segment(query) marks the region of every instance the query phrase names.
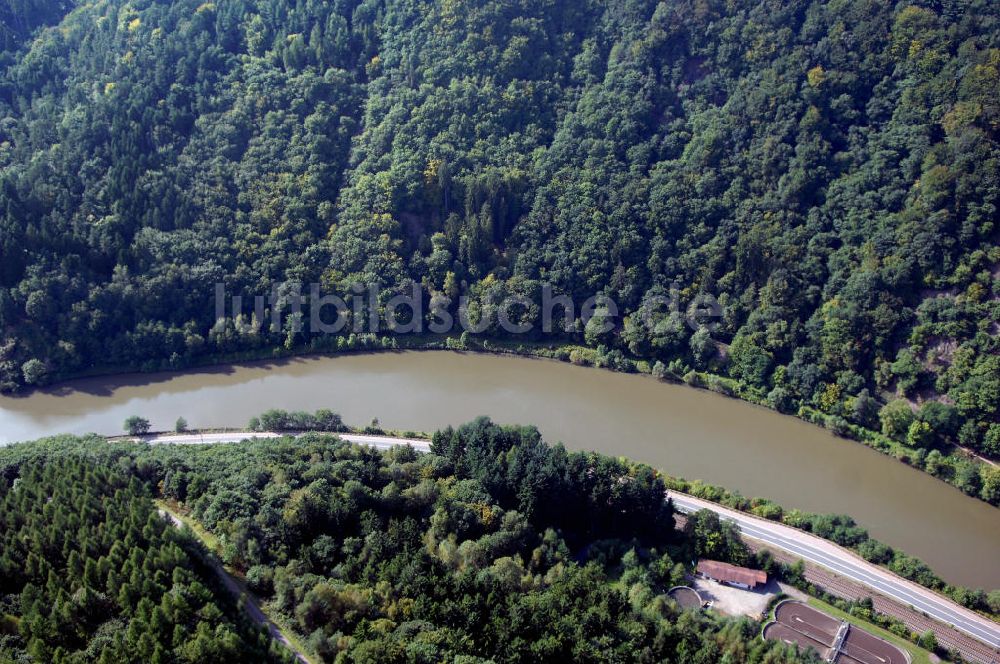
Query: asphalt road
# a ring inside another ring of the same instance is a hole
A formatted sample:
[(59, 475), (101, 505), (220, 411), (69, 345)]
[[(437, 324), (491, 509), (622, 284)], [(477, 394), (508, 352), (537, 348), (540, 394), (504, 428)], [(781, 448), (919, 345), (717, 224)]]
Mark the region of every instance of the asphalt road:
[(737, 524), (743, 534), (797, 555), (809, 562), (821, 565), (842, 576), (863, 584), (891, 598), (908, 605), (943, 623), (947, 624), (995, 648), (1000, 648), (1000, 625), (961, 606), (931, 591), (866, 561), (855, 554), (831, 542), (787, 526), (744, 514), (688, 495), (670, 491), (668, 495), (678, 511), (688, 513), (703, 509), (708, 509)]
[[(278, 438), (288, 434), (283, 434), (268, 432), (257, 433), (238, 432), (234, 433), (214, 433), (166, 434), (140, 437), (136, 438), (150, 444), (173, 444), (190, 445), (236, 443), (251, 439), (267, 439)], [(400, 445), (409, 445), (421, 452), (430, 452), (430, 441), (423, 439), (411, 439), (386, 436), (361, 434), (337, 433), (338, 437), (346, 441), (358, 444), (368, 445), (380, 449), (387, 449)]]

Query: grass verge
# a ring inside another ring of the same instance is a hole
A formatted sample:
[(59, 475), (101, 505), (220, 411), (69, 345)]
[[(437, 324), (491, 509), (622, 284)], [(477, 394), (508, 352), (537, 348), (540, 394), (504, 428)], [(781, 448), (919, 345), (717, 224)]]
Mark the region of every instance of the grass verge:
[[(276, 625), (295, 650), (302, 654), (311, 662), (319, 661), (306, 644), (292, 628), (280, 617), (276, 616), (276, 612), (268, 610), (268, 605), (255, 595), (247, 588), (242, 573), (224, 564), (225, 571), (236, 581), (243, 593), (252, 598), (272, 623)], [(222, 546), (218, 538), (203, 527), (198, 521), (183, 513), (181, 507), (173, 501), (168, 501), (161, 499), (154, 499), (154, 503), (158, 508), (168, 512), (190, 528), (206, 548), (221, 559)]]
[(176, 502), (159, 499), (154, 499), (155, 506), (160, 509), (165, 510), (188, 526), (208, 549), (217, 556), (221, 555), (222, 547), (221, 543), (217, 537), (208, 531), (197, 521), (183, 513), (182, 509)]

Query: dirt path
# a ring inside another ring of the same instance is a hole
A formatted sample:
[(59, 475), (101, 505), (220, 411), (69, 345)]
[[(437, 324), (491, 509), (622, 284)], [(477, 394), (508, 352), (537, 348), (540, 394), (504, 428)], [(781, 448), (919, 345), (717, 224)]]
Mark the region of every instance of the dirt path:
[[(267, 616), (261, 608), (252, 594), (247, 589), (242, 582), (230, 574), (216, 557), (212, 555), (209, 561), (218, 576), (226, 588), (237, 598), (243, 598), (246, 612), (255, 623), (265, 627), (273, 639), (281, 643), (296, 656), (297, 660), (305, 664), (312, 664), (312, 660), (294, 646), (291, 640), (279, 626)], [(158, 510), (161, 516), (169, 520), (178, 528), (182, 528), (186, 525), (183, 519), (177, 514), (160, 504)], [(206, 549), (211, 551), (210, 545), (195, 533)]]

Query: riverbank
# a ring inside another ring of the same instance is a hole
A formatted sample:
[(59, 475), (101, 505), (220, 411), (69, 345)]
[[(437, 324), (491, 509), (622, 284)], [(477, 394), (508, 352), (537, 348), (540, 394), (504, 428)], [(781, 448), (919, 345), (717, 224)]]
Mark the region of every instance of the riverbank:
[(484, 353), (402, 352), (304, 357), (217, 367), (180, 373), (147, 374), (81, 381), (19, 399), (0, 398), (1, 441), (25, 440), (61, 433), (116, 435), (125, 419), (137, 415), (149, 419), (153, 429), (170, 430), (181, 416), (194, 428), (220, 425), (245, 428), (250, 418), (276, 406), (293, 411), (334, 408), (347, 422), (363, 425), (378, 417), (382, 429), (435, 431), (489, 413), (498, 423), (536, 423), (547, 441), (564, 442), (571, 449), (632, 458), (687, 478), (699, 478), (749, 496), (765, 496), (780, 504), (817, 513), (852, 514), (875, 537), (925, 560), (953, 584), (1000, 586), (1000, 570), (992, 561), (1000, 544), (1000, 510), (977, 502), (941, 482), (861, 445), (847, 445), (824, 429), (742, 402), (637, 375), (592, 370), (565, 362), (553, 363)]
[[(732, 518), (733, 514), (725, 510), (734, 510), (758, 519), (779, 524), (787, 530), (783, 537), (769, 541), (773, 544), (784, 540), (795, 533), (806, 542), (812, 538), (818, 538), (851, 552), (847, 562), (857, 558), (948, 599), (995, 622), (1000, 622), (1000, 617), (986, 604), (984, 591), (949, 586), (923, 562), (872, 539), (848, 517), (808, 514), (793, 510), (786, 510), (772, 502), (762, 499), (747, 499), (721, 488), (662, 475), (665, 483), (676, 501), (680, 499), (684, 508), (693, 505), (704, 508), (710, 503), (717, 506), (722, 515)], [(278, 438), (283, 435), (300, 436), (309, 432), (281, 432), (246, 430), (225, 433), (209, 432), (165, 433), (149, 434), (135, 439), (150, 444), (227, 444), (238, 443), (250, 438)], [(425, 435), (421, 439), (345, 432), (315, 432), (332, 434), (352, 443), (369, 445), (382, 449), (400, 445), (409, 445), (423, 452), (431, 451)], [(871, 577), (849, 567), (837, 571), (853, 575), (858, 580)], [(819, 557), (837, 553), (837, 548), (815, 554)], [(821, 529), (823, 523), (836, 529), (824, 533)], [(887, 557), (880, 559), (874, 557), (872, 552), (881, 552)], [(916, 600), (911, 596), (907, 601), (911, 604)], [(951, 616), (951, 624), (955, 624), (956, 616)], [(876, 587), (884, 592), (886, 587)], [(794, 553), (803, 554), (797, 548)]]
[[(792, 412), (772, 404), (765, 393), (728, 377), (703, 371), (691, 371), (679, 376), (663, 363), (627, 356), (616, 350), (609, 351), (568, 342), (522, 341), (497, 340), (469, 335), (414, 335), (382, 336), (362, 334), (348, 337), (330, 337), (336, 342), (314, 343), (305, 346), (252, 349), (233, 353), (207, 355), (194, 360), (149, 362), (138, 368), (139, 373), (169, 372), (233, 364), (273, 360), (288, 360), (301, 357), (327, 357), (397, 351), (445, 350), (548, 359), (623, 373), (635, 373), (720, 394), (822, 427), (840, 438), (860, 443), (957, 488), (964, 493), (994, 506), (1000, 506), (1000, 467), (953, 444), (935, 452), (914, 447), (847, 420), (839, 415), (826, 413), (804, 404)], [(137, 371), (135, 367), (106, 366), (57, 377), (55, 384), (66, 381), (115, 375)]]

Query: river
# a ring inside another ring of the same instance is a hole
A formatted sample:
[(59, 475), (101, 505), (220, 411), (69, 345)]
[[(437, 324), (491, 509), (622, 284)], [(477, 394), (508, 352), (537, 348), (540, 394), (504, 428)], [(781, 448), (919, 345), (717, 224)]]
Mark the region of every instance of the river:
[(311, 411), (326, 407), (342, 414), (346, 422), (361, 426), (377, 416), (383, 426), (395, 429), (432, 430), (487, 414), (500, 423), (535, 423), (550, 442), (562, 441), (569, 449), (587, 449), (643, 461), (675, 476), (700, 479), (751, 495), (768, 497), (788, 508), (850, 514), (875, 537), (922, 559), (949, 582), (988, 589), (1000, 586), (1000, 510), (968, 497), (948, 485), (862, 445), (837, 438), (821, 428), (743, 402), (680, 385), (664, 384), (646, 376), (626, 375), (545, 360), (427, 351), (294, 359), (198, 369), (180, 373), (125, 375), (75, 381), (19, 398), (0, 398), (0, 444), (63, 432), (117, 434), (125, 417), (136, 414), (149, 418), (155, 429), (170, 430), (180, 415), (193, 427), (244, 426), (250, 417), (270, 408)]

